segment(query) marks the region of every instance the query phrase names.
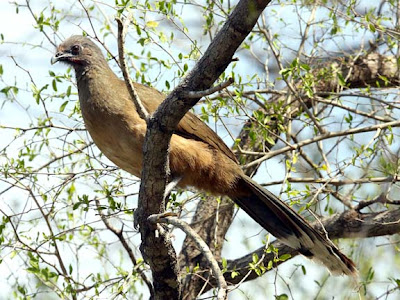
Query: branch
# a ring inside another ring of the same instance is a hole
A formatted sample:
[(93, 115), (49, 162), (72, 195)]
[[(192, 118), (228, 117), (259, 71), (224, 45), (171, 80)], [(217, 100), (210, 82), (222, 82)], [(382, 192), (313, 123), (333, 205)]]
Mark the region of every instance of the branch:
[(398, 200), (392, 200), (388, 199), (387, 194), (388, 193), (383, 193), (371, 200), (366, 200), (360, 201), (358, 205), (354, 208), (357, 212), (359, 212), (364, 208), (372, 205), (376, 203), (388, 204), (395, 205), (400, 205), (400, 201)]
[(139, 115), (142, 119), (147, 120), (149, 115), (146, 109), (143, 105), (134, 87), (130, 78), (127, 65), (124, 57), (125, 49), (124, 50), (125, 44), (126, 31), (131, 19), (129, 17), (123, 22), (120, 17), (115, 19), (118, 25), (118, 48), (120, 64), (120, 67), (122, 71), (125, 83), (129, 92), (131, 98), (134, 104)]
[(155, 285), (156, 298), (177, 299), (181, 297), (180, 283), (178, 279), (176, 259), (173, 247), (166, 237), (162, 235), (158, 238), (154, 234), (154, 225), (148, 223), (147, 217), (153, 214), (158, 214), (164, 211), (163, 199), (168, 173), (168, 152), (169, 144), (172, 134), (182, 117), (198, 102), (199, 98), (185, 99), (184, 94), (191, 91), (207, 90), (218, 78), (231, 62), (236, 50), (251, 31), (266, 6), (271, 1), (241, 0), (231, 14), (222, 28), (215, 37), (204, 54), (191, 71), (169, 95), (148, 120), (146, 135), (143, 148), (143, 164), (137, 214), (137, 222), (140, 226), (140, 230), (142, 241), (141, 250), (144, 258), (149, 264), (153, 274), (154, 282), (158, 284), (161, 279), (162, 285)]
[[(192, 220), (191, 226), (202, 239), (207, 242), (216, 260), (220, 260), (225, 236), (228, 229), (233, 219), (234, 213), (234, 204), (228, 197), (223, 197), (218, 200), (211, 196), (209, 196), (204, 199), (200, 200), (198, 204)], [(183, 278), (184, 299), (197, 299), (208, 279), (201, 276), (197, 276), (198, 272), (192, 272), (194, 268), (199, 266), (202, 271), (208, 266), (207, 262), (192, 239), (186, 236), (179, 258), (181, 265), (181, 272), (185, 274)]]
[[(316, 229), (321, 230), (321, 222), (330, 238), (330, 239), (349, 238), (363, 238), (380, 236), (396, 234), (400, 232), (400, 209), (387, 211), (377, 213), (361, 214), (354, 210), (349, 210), (321, 220), (320, 222), (314, 222), (313, 225)], [(238, 259), (228, 261), (227, 266), (228, 271), (224, 273), (225, 278), (231, 284), (237, 284), (243, 280), (248, 281), (255, 279), (259, 277), (256, 273), (249, 268), (249, 264), (253, 261), (253, 255), (256, 254), (260, 257), (263, 257), (263, 263), (266, 264), (275, 258), (276, 253), (265, 253), (265, 245), (252, 252)], [(279, 257), (285, 254), (290, 254), (290, 259), (286, 260), (287, 261), (298, 255), (297, 251), (276, 240), (270, 244), (277, 249)], [(208, 286), (203, 290), (205, 292), (211, 289), (213, 282), (210, 282)], [(277, 266), (285, 261), (278, 260), (275, 265)], [(231, 270), (236, 273), (233, 279)]]
[(392, 182), (396, 182), (400, 181), (399, 177), (395, 175), (394, 176), (378, 177), (366, 177), (351, 179), (345, 179), (325, 178), (321, 178), (305, 177), (301, 178), (295, 177), (288, 177), (284, 180), (280, 180), (272, 181), (262, 185), (267, 186), (279, 184), (283, 184), (285, 181), (293, 183), (307, 183), (324, 184), (328, 183), (328, 184), (336, 186), (347, 185), (357, 184), (376, 183)]
[(229, 78), (228, 80), (217, 85), (206, 90), (202, 91), (190, 91), (187, 93), (186, 93), (185, 97), (192, 99), (197, 99), (210, 95), (227, 87), (233, 83), (234, 82), (233, 78)]
[(259, 158), (244, 166), (246, 168), (255, 165), (259, 164), (264, 161), (273, 157), (291, 150), (295, 150), (304, 146), (323, 140), (327, 139), (341, 136), (367, 132), (378, 130), (380, 130), (391, 127), (396, 127), (400, 126), (400, 120), (395, 121), (358, 128), (351, 128), (346, 130), (334, 132), (328, 132), (324, 134), (319, 135), (309, 139), (304, 140), (296, 144), (291, 145), (287, 146), (275, 151), (272, 151), (265, 155)]
[[(395, 71), (397, 66), (395, 57), (387, 57), (377, 54), (371, 54), (365, 57), (360, 57), (355, 62), (347, 82), (349, 87), (362, 89), (368, 87), (382, 87), (389, 88), (397, 86), (398, 78)], [(218, 220), (210, 217), (215, 215), (214, 211), (218, 209), (218, 201), (211, 199), (204, 201), (199, 201), (193, 222), (197, 228), (197, 232), (211, 245), (215, 245), (214, 254), (219, 255), (224, 242), (224, 236), (233, 221), (233, 204), (223, 197), (220, 204), (225, 208), (218, 214), (219, 224), (217, 233), (215, 224)], [(250, 119), (243, 127), (238, 137), (239, 142), (237, 154), (240, 162), (245, 163), (263, 156), (266, 150), (271, 148), (275, 145), (260, 139), (255, 144), (249, 133), (254, 130), (252, 126), (258, 126)], [(299, 102), (291, 100), (288, 112), (284, 106), (281, 111), (276, 111), (274, 103), (286, 103), (287, 89), (279, 90), (259, 89), (252, 91), (243, 91), (244, 96), (252, 95), (257, 93), (272, 94), (268, 107), (264, 106), (262, 111), (265, 115), (274, 116), (280, 113), (284, 114), (284, 120), (296, 119), (301, 112)], [(193, 250), (191, 242), (188, 238), (184, 243), (182, 252), (179, 259), (185, 262), (186, 266), (202, 266), (203, 261), (201, 254)], [(314, 95), (328, 98), (339, 94), (335, 92), (337, 85), (337, 75), (326, 81), (322, 79), (318, 81)], [(189, 293), (189, 298), (197, 295), (194, 291), (205, 284), (201, 278), (188, 274), (185, 281), (185, 294)], [(372, 182), (382, 182), (393, 181), (392, 177), (385, 178), (358, 178), (355, 183)], [(274, 139), (280, 135), (279, 125), (287, 126), (276, 118), (277, 122), (271, 121), (269, 125), (269, 130), (275, 132)], [(349, 90), (338, 96), (367, 97), (377, 101), (382, 101), (378, 98)], [(244, 171), (250, 176), (257, 171), (260, 162), (248, 166)], [(338, 59), (335, 69), (344, 74), (349, 74), (350, 70), (346, 69), (346, 64), (339, 65), (340, 61)], [(348, 180), (329, 179), (325, 179), (334, 185), (349, 184)], [(330, 66), (331, 60), (324, 65), (314, 66), (313, 73), (318, 74), (321, 70)], [(378, 69), (372, 64), (373, 58), (378, 56), (380, 64), (379, 71), (370, 72), (369, 69)], [(389, 85), (384, 85), (379, 75), (382, 73), (389, 81)], [(291, 253), (292, 249), (282, 246), (286, 249), (280, 253)], [(229, 97), (230, 93), (226, 92), (216, 96)], [(386, 103), (388, 108), (397, 108), (391, 103)], [(312, 100), (307, 98), (307, 105), (312, 106)], [(364, 61), (369, 61), (367, 69)], [(296, 82), (296, 86), (301, 85), (301, 82)], [(214, 231), (218, 234), (215, 240)], [(306, 95), (300, 95), (306, 100)], [(323, 178), (320, 183), (325, 183)], [(275, 181), (274, 184), (282, 183)], [(294, 139), (295, 144), (299, 143)], [(253, 276), (250, 280), (257, 277)]]
[(153, 223), (163, 223), (173, 225), (179, 228), (187, 234), (196, 244), (205, 258), (208, 262), (210, 266), (217, 283), (218, 289), (217, 299), (222, 300), (227, 299), (227, 284), (219, 266), (210, 249), (207, 245), (197, 233), (185, 222), (177, 218), (163, 215), (162, 213), (158, 215), (152, 215), (148, 217), (148, 220)]

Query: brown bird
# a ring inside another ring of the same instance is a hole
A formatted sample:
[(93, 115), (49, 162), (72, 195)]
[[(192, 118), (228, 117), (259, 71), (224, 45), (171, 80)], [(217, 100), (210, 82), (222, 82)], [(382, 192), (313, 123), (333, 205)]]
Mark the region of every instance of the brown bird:
[[(326, 237), (309, 225), (304, 219), (272, 193), (266, 190), (243, 173), (234, 155), (218, 135), (192, 113), (188, 112), (180, 122), (171, 139), (169, 156), (171, 175), (176, 178), (181, 177), (178, 186), (183, 188), (189, 186), (218, 195), (227, 195), (265, 229), (286, 244), (309, 258), (313, 258), (325, 265), (334, 274), (354, 275), (357, 273), (354, 263), (348, 258)], [(52, 64), (60, 61), (66, 63), (75, 69), (81, 110), (86, 127), (98, 148), (113, 162), (122, 169), (140, 178), (143, 159), (142, 148), (146, 131), (146, 123), (138, 114), (124, 82), (118, 78), (110, 68), (99, 47), (87, 37), (73, 35), (58, 46), (56, 54), (51, 60)], [(135, 88), (144, 106), (149, 113), (153, 113), (166, 96), (152, 88), (134, 82)]]

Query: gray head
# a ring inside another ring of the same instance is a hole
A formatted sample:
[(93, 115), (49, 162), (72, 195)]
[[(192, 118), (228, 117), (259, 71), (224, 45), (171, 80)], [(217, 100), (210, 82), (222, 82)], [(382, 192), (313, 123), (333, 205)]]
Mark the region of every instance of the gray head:
[(57, 48), (56, 54), (52, 57), (51, 62), (53, 64), (60, 61), (68, 64), (74, 67), (76, 71), (78, 69), (84, 68), (93, 64), (98, 63), (104, 64), (106, 62), (100, 48), (90, 39), (87, 37), (76, 35), (70, 37), (60, 44)]

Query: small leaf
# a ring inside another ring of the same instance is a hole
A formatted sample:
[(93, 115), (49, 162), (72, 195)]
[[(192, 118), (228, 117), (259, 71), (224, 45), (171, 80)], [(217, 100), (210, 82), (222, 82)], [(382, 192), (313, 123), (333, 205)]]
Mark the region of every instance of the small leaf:
[(279, 257), (280, 262), (281, 261), (285, 261), (289, 259), (290, 257), (291, 259), (291, 255), (289, 254), (283, 254), (283, 255)]
[(155, 21), (148, 21), (147, 23), (146, 21), (146, 26), (151, 28), (155, 28), (159, 26), (158, 25), (159, 23)]
[(375, 27), (371, 22), (368, 26), (370, 31), (374, 33), (376, 32), (376, 28)]
[(71, 87), (70, 85), (67, 89), (66, 94), (66, 95), (68, 98), (71, 94)]
[(81, 202), (76, 202), (75, 204), (74, 202), (73, 209), (73, 210), (77, 210), (75, 209), (79, 208), (79, 206), (83, 203)]
[(304, 265), (302, 265), (301, 268), (304, 275), (306, 275), (306, 267), (305, 269)]
[(224, 257), (222, 260), (222, 266), (223, 268), (227, 268), (227, 261)]
[(56, 80), (53, 80), (52, 82), (52, 86), (54, 91), (57, 92), (57, 87)]
[(60, 107), (59, 111), (62, 112), (64, 111), (66, 106), (67, 106), (68, 102), (69, 101), (65, 101)]

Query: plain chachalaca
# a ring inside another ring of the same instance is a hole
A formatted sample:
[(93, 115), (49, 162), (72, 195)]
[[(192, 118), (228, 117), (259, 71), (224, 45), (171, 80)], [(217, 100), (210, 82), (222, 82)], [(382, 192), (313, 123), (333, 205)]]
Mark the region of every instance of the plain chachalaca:
[[(334, 274), (354, 275), (357, 273), (354, 263), (348, 258), (325, 236), (309, 225), (304, 219), (272, 193), (263, 188), (243, 173), (234, 155), (218, 135), (192, 113), (188, 112), (180, 122), (170, 141), (169, 159), (171, 175), (182, 178), (178, 185), (183, 188), (189, 186), (218, 195), (227, 195), (264, 228), (280, 240), (309, 258), (313, 258), (322, 263)], [(88, 38), (81, 36), (72, 36), (59, 45), (56, 53), (52, 60), (53, 64), (59, 61), (66, 63), (75, 69), (81, 110), (86, 127), (98, 148), (113, 162), (122, 169), (140, 178), (143, 161), (142, 148), (146, 131), (146, 123), (139, 116), (124, 82), (118, 78), (110, 68), (99, 47)], [(148, 112), (153, 113), (166, 96), (156, 90), (134, 82), (134, 87)]]

